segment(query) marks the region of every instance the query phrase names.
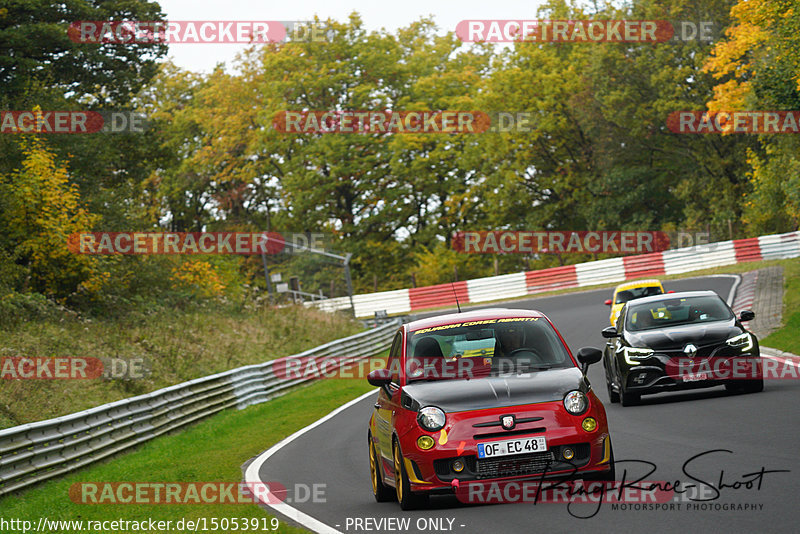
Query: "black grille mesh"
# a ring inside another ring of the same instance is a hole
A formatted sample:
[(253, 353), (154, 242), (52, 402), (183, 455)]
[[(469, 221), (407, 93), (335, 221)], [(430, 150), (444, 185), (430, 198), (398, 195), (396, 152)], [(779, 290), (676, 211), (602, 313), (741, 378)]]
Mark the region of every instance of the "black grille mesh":
[(546, 466), (552, 462), (552, 454), (548, 452), (535, 453), (495, 458), (479, 459), (476, 461), (477, 479), (505, 477), (539, 473), (544, 471)]

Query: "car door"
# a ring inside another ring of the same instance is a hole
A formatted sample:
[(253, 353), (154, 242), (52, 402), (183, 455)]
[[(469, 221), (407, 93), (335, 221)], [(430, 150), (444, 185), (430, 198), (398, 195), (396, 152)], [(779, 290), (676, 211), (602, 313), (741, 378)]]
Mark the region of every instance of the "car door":
[(378, 443), (378, 453), (381, 457), (385, 474), (392, 478), (393, 472), (386, 467), (392, 465), (392, 435), (394, 414), (399, 407), (400, 393), (400, 374), (402, 359), (403, 334), (401, 329), (396, 335), (393, 341), (386, 367), (392, 371), (392, 381), (388, 386), (380, 388), (377, 400), (375, 404), (375, 437)]

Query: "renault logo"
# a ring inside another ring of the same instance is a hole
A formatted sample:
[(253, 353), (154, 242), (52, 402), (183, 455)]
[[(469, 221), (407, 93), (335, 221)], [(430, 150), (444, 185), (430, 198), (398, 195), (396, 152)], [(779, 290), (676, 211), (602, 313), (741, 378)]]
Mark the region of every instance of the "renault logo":
[(683, 352), (689, 356), (689, 357), (693, 357), (697, 352), (697, 348), (692, 344), (687, 344), (683, 351)]
[(514, 428), (515, 426), (515, 419), (513, 415), (506, 415), (501, 417), (501, 423), (502, 427), (506, 430), (510, 430)]

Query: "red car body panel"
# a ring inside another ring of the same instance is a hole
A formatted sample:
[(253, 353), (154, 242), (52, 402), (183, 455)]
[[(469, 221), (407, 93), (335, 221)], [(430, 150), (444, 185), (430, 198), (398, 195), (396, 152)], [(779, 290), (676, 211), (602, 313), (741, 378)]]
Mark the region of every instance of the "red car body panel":
[[(589, 458), (585, 461), (573, 461), (571, 465), (557, 461), (547, 468), (547, 478), (571, 476), (582, 478), (610, 471), (610, 436), (604, 407), (591, 389), (586, 392), (589, 404), (585, 412), (575, 416), (565, 409), (562, 398), (542, 402), (514, 404), (513, 400), (507, 400), (505, 405), (458, 411), (445, 410), (447, 419), (444, 429), (434, 432), (423, 429), (417, 421), (417, 410), (403, 405), (403, 391), (409, 385), (405, 374), (409, 333), (439, 326), (460, 324), (467, 326), (473, 321), (513, 318), (533, 318), (546, 320), (569, 355), (575, 368), (580, 367), (557, 329), (545, 315), (536, 311), (503, 309), (447, 315), (413, 322), (401, 327), (402, 343), (399, 353), (401, 363), (399, 383), (381, 388), (375, 410), (370, 419), (370, 434), (379, 456), (384, 484), (395, 486), (392, 450), (394, 442), (398, 443), (406, 464), (411, 490), (415, 492), (440, 492), (452, 490), (454, 478), (463, 481), (477, 480), (475, 471), (445, 474), (441, 461), (438, 473), (434, 462), (461, 457), (474, 470), (478, 443), (537, 436), (545, 436), (548, 450), (556, 457), (563, 446), (580, 447)], [(481, 478), (481, 481), (538, 479), (543, 476), (539, 473)], [(518, 422), (512, 430), (506, 431), (498, 424), (503, 415), (514, 415)], [(430, 450), (423, 450), (417, 444), (418, 437), (428, 435), (436, 442)], [(581, 427), (587, 417), (595, 418), (598, 426), (589, 433)], [(497, 462), (511, 462), (504, 466), (514, 472), (514, 455), (501, 457)], [(545, 374), (553, 371), (538, 371)]]

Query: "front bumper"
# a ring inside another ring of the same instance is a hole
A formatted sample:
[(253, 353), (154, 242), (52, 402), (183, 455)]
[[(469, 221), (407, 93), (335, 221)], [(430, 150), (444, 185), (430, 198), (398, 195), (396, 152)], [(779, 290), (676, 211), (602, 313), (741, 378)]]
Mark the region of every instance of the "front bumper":
[(747, 352), (743, 353), (727, 346), (716, 346), (702, 348), (697, 355), (690, 356), (676, 351), (663, 351), (655, 353), (637, 365), (629, 365), (625, 361), (620, 362), (622, 379), (626, 393), (647, 394), (669, 391), (677, 391), (711, 387), (740, 382), (744, 380), (760, 380), (764, 375), (758, 346)]
[[(439, 493), (450, 493), (456, 485), (462, 482), (481, 481), (547, 479), (572, 477), (577, 478), (598, 476), (610, 470), (611, 445), (604, 409), (592, 394), (589, 410), (583, 415), (573, 416), (565, 412), (561, 403), (553, 403), (544, 410), (534, 410), (528, 407), (497, 408), (464, 414), (448, 414), (448, 426), (441, 432), (410, 431), (401, 438), (401, 445), (412, 490)], [(480, 459), (477, 454), (477, 444), (543, 435), (547, 441), (547, 451)], [(505, 431), (499, 426), (500, 416), (514, 414), (519, 421), (538, 420), (519, 423), (513, 430)], [(417, 446), (417, 439), (424, 434), (434, 438), (435, 446), (425, 452)], [(586, 417), (594, 417), (598, 427), (592, 432), (584, 431), (580, 424)], [(460, 460), (464, 467), (459, 473), (453, 467), (454, 460)], [(565, 451), (571, 459), (565, 459)], [(496, 422), (497, 426), (486, 426)]]

